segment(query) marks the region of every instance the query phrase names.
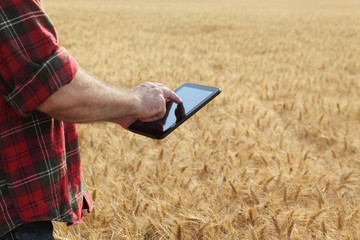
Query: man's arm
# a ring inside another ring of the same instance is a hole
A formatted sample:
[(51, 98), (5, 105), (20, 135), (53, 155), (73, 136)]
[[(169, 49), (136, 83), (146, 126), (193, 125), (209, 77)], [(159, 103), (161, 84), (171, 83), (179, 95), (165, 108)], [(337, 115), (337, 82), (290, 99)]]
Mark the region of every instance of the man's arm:
[(95, 78), (80, 68), (71, 83), (62, 87), (38, 107), (37, 110), (45, 113), (59, 120), (69, 122), (84, 123), (88, 122), (105, 121), (115, 122), (126, 128), (137, 119), (144, 121), (154, 121), (163, 117), (166, 110), (166, 102), (171, 100), (178, 103), (182, 102), (177, 95), (162, 84), (147, 82), (131, 89), (121, 88), (109, 85)]
[[(177, 102), (181, 101), (175, 94), (163, 85), (148, 82), (131, 89), (124, 89), (108, 85), (87, 74), (83, 70), (79, 70), (75, 61), (65, 49), (59, 46), (55, 29), (44, 12), (39, 1), (0, 1), (3, 19), (9, 19), (0, 32), (0, 83), (4, 92), (4, 100), (11, 105), (20, 117), (28, 117), (35, 108), (57, 119), (70, 122), (112, 121), (120, 124), (126, 128), (132, 122), (137, 118), (147, 122), (161, 118), (165, 112), (165, 101), (170, 100)], [(21, 28), (13, 28), (18, 22), (27, 27), (25, 30)]]

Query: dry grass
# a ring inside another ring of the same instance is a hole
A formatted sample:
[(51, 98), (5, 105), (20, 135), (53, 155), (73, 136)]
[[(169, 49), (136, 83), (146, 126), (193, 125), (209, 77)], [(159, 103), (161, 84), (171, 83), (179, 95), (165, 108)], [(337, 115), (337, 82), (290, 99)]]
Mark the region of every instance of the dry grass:
[(61, 224), (56, 225), (57, 239), (301, 239), (359, 239), (360, 233), (360, 46), (360, 1), (264, 1), (210, 1), (206, 0), (192, 1), (143, 1), (45, 0), (45, 7), (58, 30), (60, 41), (75, 57), (84, 68), (110, 83), (122, 86), (133, 86), (147, 80), (162, 82), (175, 89), (182, 82), (193, 82), (217, 86), (223, 88), (223, 93), (208, 106), (164, 140), (156, 141), (124, 131), (120, 127), (105, 123), (80, 125), (79, 130), (85, 180), (93, 196), (96, 208), (93, 214), (85, 216), (83, 224), (69, 228)]

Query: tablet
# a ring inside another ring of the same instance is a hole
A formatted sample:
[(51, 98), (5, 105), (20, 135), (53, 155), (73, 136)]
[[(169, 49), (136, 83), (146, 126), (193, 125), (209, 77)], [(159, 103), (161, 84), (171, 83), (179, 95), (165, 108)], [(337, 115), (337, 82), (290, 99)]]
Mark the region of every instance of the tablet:
[(174, 91), (183, 101), (181, 104), (177, 104), (171, 101), (166, 104), (167, 111), (165, 115), (162, 119), (152, 122), (143, 122), (139, 120), (130, 125), (128, 129), (133, 132), (139, 134), (152, 138), (157, 139), (162, 139), (178, 127), (213, 99), (221, 93), (221, 89), (213, 87), (190, 83), (185, 83)]

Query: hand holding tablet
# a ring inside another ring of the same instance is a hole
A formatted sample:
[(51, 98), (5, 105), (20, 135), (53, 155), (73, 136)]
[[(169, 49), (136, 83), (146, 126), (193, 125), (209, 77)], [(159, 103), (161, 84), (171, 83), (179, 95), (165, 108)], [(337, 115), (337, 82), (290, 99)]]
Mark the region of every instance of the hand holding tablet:
[(188, 119), (194, 114), (218, 95), (222, 91), (218, 88), (201, 85), (189, 83), (185, 83), (174, 91), (183, 101), (181, 104), (177, 104), (171, 101), (167, 102), (166, 107), (166, 113), (164, 117), (156, 121), (148, 122), (143, 122), (139, 120), (130, 125), (128, 129), (133, 132), (149, 137), (156, 139), (161, 139), (165, 137), (179, 126)]

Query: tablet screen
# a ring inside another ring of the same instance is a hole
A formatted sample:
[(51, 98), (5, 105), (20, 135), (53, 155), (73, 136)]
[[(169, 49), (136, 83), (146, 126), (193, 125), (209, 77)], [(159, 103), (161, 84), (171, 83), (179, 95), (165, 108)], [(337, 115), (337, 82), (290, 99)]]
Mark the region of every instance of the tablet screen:
[(163, 131), (166, 131), (178, 121), (180, 121), (182, 117), (184, 117), (193, 109), (203, 101), (203, 100), (208, 98), (213, 92), (201, 89), (188, 87), (185, 86), (180, 88), (180, 89), (176, 91), (177, 95), (182, 99), (185, 113), (185, 116), (180, 117), (178, 120), (176, 114), (175, 116), (175, 111), (178, 105), (179, 104), (172, 104), (171, 109), (170, 107), (169, 113), (166, 119), (163, 119), (166, 121), (163, 127)]
[(158, 139), (164, 138), (166, 136), (190, 117), (210, 101), (222, 91), (217, 88), (195, 84), (185, 83), (175, 91), (182, 100), (184, 102), (181, 104), (177, 104), (173, 102), (168, 102), (166, 105), (167, 111), (165, 115), (162, 119), (152, 122), (142, 122), (138, 120), (129, 127), (129, 130), (134, 132), (140, 134), (153, 138)]

